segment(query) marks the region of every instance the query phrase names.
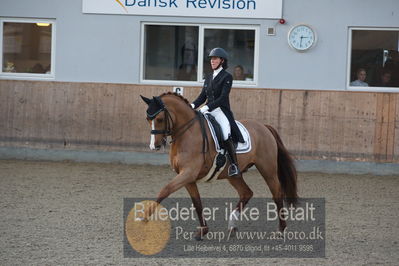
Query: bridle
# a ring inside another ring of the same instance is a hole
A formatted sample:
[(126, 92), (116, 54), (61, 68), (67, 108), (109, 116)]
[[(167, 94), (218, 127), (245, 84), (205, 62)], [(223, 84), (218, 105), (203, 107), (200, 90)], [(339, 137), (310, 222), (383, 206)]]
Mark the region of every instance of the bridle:
[(168, 109), (162, 103), (162, 107), (153, 114), (149, 114), (147, 110), (147, 118), (151, 121), (155, 119), (157, 115), (164, 111), (165, 115), (165, 126), (163, 130), (156, 130), (154, 129), (150, 131), (150, 134), (157, 135), (163, 135), (164, 144), (165, 142), (166, 144), (166, 139), (168, 136), (172, 136), (172, 140), (169, 142), (171, 143), (175, 142), (178, 138), (184, 134), (195, 122), (198, 118), (199, 117), (197, 113), (196, 114), (194, 118), (193, 118), (183, 125), (176, 129), (174, 129), (174, 122), (170, 113)]
[(202, 152), (204, 155), (204, 159), (205, 161), (205, 156), (208, 151), (209, 153), (209, 142), (206, 129), (206, 120), (203, 114), (199, 111), (195, 111), (195, 116), (187, 122), (181, 126), (177, 128), (175, 128), (173, 119), (169, 111), (159, 96), (154, 98), (154, 103), (156, 103), (159, 108), (152, 112), (152, 113), (148, 111), (151, 109), (147, 109), (147, 119), (151, 121), (155, 119), (161, 112), (165, 112), (165, 126), (163, 130), (157, 130), (153, 129), (149, 132), (154, 135), (163, 135), (162, 143), (165, 147), (167, 141), (167, 137), (170, 136), (172, 137), (170, 144), (174, 143), (179, 137), (183, 136), (186, 131), (193, 126), (196, 121), (199, 120), (200, 129), (202, 137)]

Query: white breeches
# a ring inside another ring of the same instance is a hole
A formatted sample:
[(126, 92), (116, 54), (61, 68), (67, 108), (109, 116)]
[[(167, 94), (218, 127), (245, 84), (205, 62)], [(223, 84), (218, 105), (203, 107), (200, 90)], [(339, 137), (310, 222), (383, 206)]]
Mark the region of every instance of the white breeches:
[(210, 114), (215, 117), (216, 121), (220, 124), (222, 131), (223, 136), (223, 140), (227, 140), (231, 133), (231, 130), (229, 122), (226, 116), (223, 112), (220, 107), (217, 108), (210, 112), (205, 112)]

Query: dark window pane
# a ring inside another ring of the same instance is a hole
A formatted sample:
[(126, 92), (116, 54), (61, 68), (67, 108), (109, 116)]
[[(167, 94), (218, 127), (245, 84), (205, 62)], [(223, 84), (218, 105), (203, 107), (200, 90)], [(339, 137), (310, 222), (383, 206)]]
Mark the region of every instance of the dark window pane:
[(375, 30), (352, 30), (352, 44), (351, 69), (350, 86), (364, 86), (387, 87), (399, 87), (399, 31)]
[(42, 74), (51, 72), (51, 51), (52, 29), (52, 24), (33, 23), (5, 22), (3, 28), (3, 72), (30, 73), (35, 73)]
[(145, 25), (145, 46), (144, 79), (151, 80), (168, 80), (191, 81), (197, 81), (198, 35), (198, 27), (190, 26), (175, 26), (153, 25)]
[(255, 34), (255, 30), (218, 29), (206, 29), (204, 35), (204, 67), (203, 78), (206, 74), (211, 72), (211, 69), (208, 56), (211, 50), (216, 47), (223, 47), (229, 54), (229, 67), (228, 71), (232, 74), (235, 80), (243, 80), (252, 81), (253, 79), (254, 68)]

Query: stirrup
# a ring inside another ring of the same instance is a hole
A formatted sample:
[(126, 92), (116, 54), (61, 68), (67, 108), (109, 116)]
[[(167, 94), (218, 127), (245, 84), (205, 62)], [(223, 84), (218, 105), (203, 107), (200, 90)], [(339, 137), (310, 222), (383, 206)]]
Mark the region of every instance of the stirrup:
[(228, 176), (233, 177), (231, 176), (236, 176), (238, 177), (240, 173), (240, 172), (236, 164), (232, 163), (232, 165), (231, 163), (228, 169)]

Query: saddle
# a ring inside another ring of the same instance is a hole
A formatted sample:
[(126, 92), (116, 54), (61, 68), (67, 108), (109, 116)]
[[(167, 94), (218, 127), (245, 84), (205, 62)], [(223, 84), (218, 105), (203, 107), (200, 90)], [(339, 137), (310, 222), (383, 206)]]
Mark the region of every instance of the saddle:
[[(224, 151), (223, 143), (224, 143), (222, 131), (221, 127), (214, 117), (210, 114), (208, 113), (204, 115), (205, 119), (207, 122), (213, 139), (215, 144), (215, 148), (218, 153), (223, 153)], [(251, 140), (250, 135), (248, 131), (243, 124), (236, 120), (236, 123), (244, 139), (244, 143), (239, 142), (239, 144), (235, 143), (236, 147), (236, 152), (237, 154), (242, 153), (246, 153), (250, 151), (251, 149)]]
[(212, 114), (208, 113), (205, 114), (207, 120), (210, 122), (213, 128), (213, 131), (217, 140), (221, 145), (222, 146), (224, 141), (223, 138), (223, 134), (222, 129), (220, 125)]
[[(207, 122), (213, 139), (215, 144), (215, 148), (217, 153), (214, 159), (213, 164), (210, 170), (206, 176), (199, 181), (202, 182), (211, 182), (217, 179), (217, 178), (221, 173), (224, 169), (227, 163), (226, 155), (226, 151), (223, 146), (224, 141), (223, 138), (222, 129), (218, 122), (216, 121), (215, 117), (208, 113), (202, 116)], [(245, 142), (243, 143), (238, 143), (238, 146), (236, 150), (237, 153), (248, 153), (251, 149), (251, 141), (249, 133), (245, 127), (238, 121), (236, 122), (244, 138)]]

